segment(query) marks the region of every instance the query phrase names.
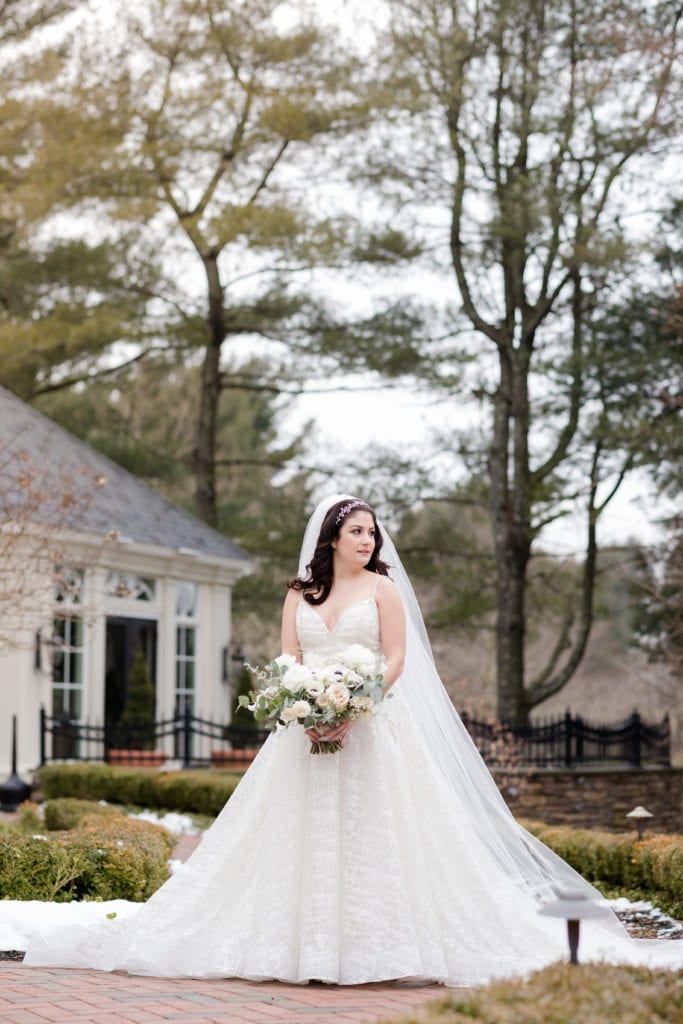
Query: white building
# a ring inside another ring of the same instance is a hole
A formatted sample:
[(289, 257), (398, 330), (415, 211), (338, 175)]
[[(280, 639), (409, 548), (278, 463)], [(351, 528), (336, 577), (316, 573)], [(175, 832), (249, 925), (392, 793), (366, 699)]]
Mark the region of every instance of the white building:
[[(6, 391), (0, 390), (0, 782), (10, 770), (11, 717), (18, 716), (18, 773), (26, 773), (40, 761), (40, 710), (72, 722), (119, 721), (127, 704), (129, 672), (137, 653), (141, 652), (155, 688), (156, 719), (168, 718), (185, 706), (207, 718), (227, 719), (230, 707), (231, 589), (237, 579), (249, 569), (250, 558), (238, 546)], [(82, 741), (62, 741), (62, 750), (47, 749), (48, 756), (83, 757)], [(160, 745), (173, 757), (173, 737)]]

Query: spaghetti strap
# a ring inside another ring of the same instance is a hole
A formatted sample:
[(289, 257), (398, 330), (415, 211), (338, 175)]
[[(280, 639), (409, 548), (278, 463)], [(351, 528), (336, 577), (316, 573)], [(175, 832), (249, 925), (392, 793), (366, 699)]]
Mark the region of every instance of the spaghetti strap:
[(378, 573), (371, 596), (374, 599), (376, 596), (377, 590), (382, 578)]

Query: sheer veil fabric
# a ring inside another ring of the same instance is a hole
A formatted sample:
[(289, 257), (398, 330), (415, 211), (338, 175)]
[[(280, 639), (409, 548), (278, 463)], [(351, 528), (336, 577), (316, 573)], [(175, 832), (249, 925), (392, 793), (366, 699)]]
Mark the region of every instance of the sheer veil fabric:
[[(406, 613), (406, 658), (403, 672), (397, 683), (424, 742), (424, 749), (456, 801), (463, 801), (469, 812), (469, 825), (484, 845), (491, 859), (512, 885), (528, 897), (529, 913), (535, 915), (542, 906), (569, 892), (584, 894), (588, 899), (605, 903), (600, 893), (568, 864), (520, 825), (512, 815), (446, 691), (436, 669), (426, 628), (414, 590), (385, 524), (377, 518), (383, 538), (381, 557), (390, 567), (389, 574), (399, 590)], [(630, 937), (615, 914), (606, 908), (605, 915), (584, 924), (582, 931), (582, 951), (601, 959), (683, 969), (683, 943), (666, 940), (637, 940)], [(354, 499), (353, 495), (340, 493), (327, 496), (319, 502), (306, 527), (299, 559), (299, 576), (305, 576), (325, 514), (333, 504)]]
[[(566, 955), (565, 923), (538, 914), (539, 909), (565, 891), (578, 891), (599, 902), (598, 892), (514, 820), (440, 681), (416, 596), (385, 526), (380, 523), (384, 541), (380, 556), (388, 565), (407, 612), (407, 648), (404, 671), (372, 719), (355, 723), (339, 753), (311, 756), (309, 739), (300, 727), (279, 730), (269, 737), (237, 788), (189, 860), (145, 904), (50, 904), (50, 925), (25, 930), (27, 945), (16, 942), (1, 948), (25, 948), (25, 966), (86, 967), (165, 977), (274, 979), (300, 984), (312, 979), (346, 985), (413, 977), (454, 986), (477, 985), (498, 976), (521, 975)], [(334, 657), (349, 644), (361, 643), (381, 656), (381, 622), (375, 597), (369, 596), (346, 609), (331, 631), (305, 600), (297, 606), (297, 636), (303, 652)], [(683, 969), (683, 942), (631, 939), (609, 908), (602, 917), (582, 924), (580, 957)], [(306, 576), (326, 510), (352, 495), (327, 496), (316, 508), (304, 533), (298, 575)], [(0, 901), (0, 939), (11, 914), (21, 924), (22, 904)]]

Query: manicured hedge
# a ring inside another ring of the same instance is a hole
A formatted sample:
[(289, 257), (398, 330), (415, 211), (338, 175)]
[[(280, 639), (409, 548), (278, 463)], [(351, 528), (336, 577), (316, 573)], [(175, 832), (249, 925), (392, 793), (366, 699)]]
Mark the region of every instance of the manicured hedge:
[(97, 763), (63, 765), (57, 764), (40, 768), (40, 785), (46, 799), (69, 797), (91, 800), (104, 800), (113, 803), (217, 815), (234, 791), (242, 776), (238, 773), (213, 770), (193, 770), (166, 772), (154, 769), (120, 767)]
[(76, 828), (85, 816), (97, 817), (120, 820), (123, 816), (119, 810), (110, 804), (100, 804), (90, 800), (71, 798), (58, 798), (46, 802), (43, 808), (44, 826), (49, 831), (55, 831), (70, 830)]
[(583, 830), (562, 826), (554, 827), (533, 823), (525, 823), (527, 828), (589, 880), (610, 893), (615, 890), (621, 890), (650, 900), (665, 911), (679, 918), (683, 917), (683, 835), (647, 835), (640, 841), (634, 833), (617, 834), (595, 830)]
[(581, 964), (579, 968), (566, 964), (556, 964), (535, 973), (528, 978), (497, 982), (468, 993), (453, 992), (417, 1011), (385, 1019), (384, 1024), (481, 1024), (672, 1024), (683, 1020), (683, 986), (675, 971), (653, 971), (643, 968), (602, 964)]
[(174, 837), (161, 826), (128, 818), (119, 812), (100, 813), (82, 814), (77, 828), (46, 833), (27, 834), (9, 829), (0, 833), (0, 899), (68, 901), (74, 899), (123, 899), (142, 901), (152, 895), (169, 876), (168, 859), (175, 843)]

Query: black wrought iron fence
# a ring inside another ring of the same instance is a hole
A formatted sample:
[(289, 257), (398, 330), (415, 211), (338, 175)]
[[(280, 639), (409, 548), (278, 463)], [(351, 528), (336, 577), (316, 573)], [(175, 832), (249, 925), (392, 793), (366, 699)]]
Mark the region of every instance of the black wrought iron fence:
[(637, 767), (645, 764), (670, 765), (670, 725), (668, 714), (658, 723), (646, 723), (636, 710), (627, 719), (620, 723), (608, 725), (589, 722), (581, 716), (567, 712), (559, 718), (517, 727), (508, 727), (494, 721), (479, 720), (466, 713), (462, 714), (463, 721), (482, 755), (490, 766), (564, 766), (571, 767), (583, 765), (622, 764)]
[[(210, 765), (245, 767), (269, 735), (265, 729), (240, 727), (194, 715), (189, 711), (161, 721), (135, 724), (92, 724), (50, 716), (40, 709), (41, 765), (57, 760), (105, 761), (122, 764), (145, 763), (152, 765), (175, 759), (184, 767)], [(670, 765), (670, 728), (668, 715), (659, 723), (646, 723), (636, 711), (624, 721), (615, 725), (598, 725), (568, 712), (559, 718), (520, 727), (508, 727), (492, 720), (480, 720), (463, 711), (463, 722), (489, 766), (568, 766), (621, 764), (638, 767), (644, 764)]]
[(40, 713), (40, 747), (41, 765), (57, 760), (100, 761), (121, 764), (140, 764), (159, 765), (169, 760), (179, 762), (184, 767), (211, 765), (245, 767), (268, 736), (268, 731), (256, 727), (245, 728), (196, 716), (188, 709), (173, 717), (155, 722), (133, 723), (89, 723), (48, 715), (43, 707)]

